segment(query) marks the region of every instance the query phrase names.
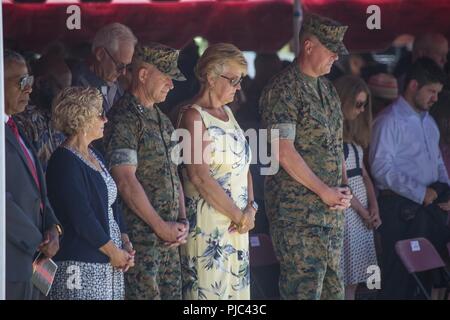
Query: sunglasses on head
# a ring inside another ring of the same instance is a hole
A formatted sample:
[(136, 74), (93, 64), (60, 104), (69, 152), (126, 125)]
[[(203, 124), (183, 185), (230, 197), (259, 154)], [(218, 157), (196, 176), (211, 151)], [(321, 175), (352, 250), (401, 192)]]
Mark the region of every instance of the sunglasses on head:
[(366, 107), (367, 103), (367, 99), (366, 101), (356, 101), (355, 106), (358, 109), (362, 109), (360, 108)]
[(219, 75), (223, 78), (227, 79), (229, 82), (231, 86), (236, 87), (242, 82), (243, 78), (243, 76), (242, 76), (238, 78), (230, 78), (226, 76), (222, 75)]
[(34, 80), (34, 76), (30, 75), (25, 75), (20, 78), (18, 83), (21, 91), (23, 91), (28, 88), (30, 88), (33, 86)]

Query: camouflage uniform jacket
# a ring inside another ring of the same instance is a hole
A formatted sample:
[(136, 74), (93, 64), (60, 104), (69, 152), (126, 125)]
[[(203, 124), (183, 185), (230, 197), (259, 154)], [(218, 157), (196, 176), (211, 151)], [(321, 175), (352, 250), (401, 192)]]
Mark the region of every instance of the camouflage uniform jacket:
[(44, 172), (46, 172), (47, 164), (51, 156), (58, 146), (64, 142), (65, 138), (64, 134), (54, 129), (51, 123), (51, 112), (40, 108), (34, 105), (28, 105), (24, 111), (14, 116), (14, 119), (22, 132), (33, 146), (40, 161)]
[[(177, 166), (170, 160), (171, 152), (176, 143), (171, 141), (171, 134), (175, 130), (169, 119), (155, 106), (151, 109), (141, 106), (136, 97), (129, 93), (125, 93), (123, 97), (118, 100), (108, 114), (108, 122), (105, 126), (104, 142), (109, 168), (119, 165), (131, 165), (136, 166), (136, 177), (141, 184), (151, 204), (164, 221), (174, 221), (178, 218), (180, 181), (177, 171)], [(124, 205), (124, 213), (129, 229), (129, 234), (134, 242), (143, 235), (154, 231), (145, 223), (130, 209)]]
[[(295, 148), (312, 171), (326, 184), (331, 187), (339, 186), (342, 179), (343, 143), (342, 137), (343, 119), (339, 97), (333, 85), (326, 79), (322, 77), (316, 78), (309, 77), (300, 71), (297, 59), (292, 64), (275, 77), (270, 82), (263, 91), (260, 101), (263, 124), (269, 129), (279, 129), (280, 138), (293, 139)], [(270, 221), (284, 220), (298, 223), (325, 227), (338, 226), (342, 223), (343, 215), (339, 212), (329, 210), (317, 195), (293, 179), (284, 169), (280, 168), (279, 172), (274, 175), (266, 177), (265, 186), (266, 203), (268, 204), (268, 216)]]

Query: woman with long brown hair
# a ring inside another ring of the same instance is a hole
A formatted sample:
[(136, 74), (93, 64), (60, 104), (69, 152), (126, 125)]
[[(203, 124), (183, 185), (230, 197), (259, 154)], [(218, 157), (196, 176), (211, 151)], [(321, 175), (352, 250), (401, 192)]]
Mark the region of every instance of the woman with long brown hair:
[(370, 92), (366, 84), (361, 78), (353, 76), (345, 76), (336, 80), (334, 84), (341, 100), (341, 105), (344, 118), (344, 129), (343, 133), (345, 162), (347, 171), (348, 182), (353, 192), (353, 197), (351, 201), (351, 207), (345, 210), (344, 244), (341, 259), (341, 268), (343, 273), (345, 288), (345, 298), (354, 300), (355, 292), (358, 284), (367, 281), (367, 268), (371, 265), (377, 265), (377, 261), (375, 249), (373, 232), (381, 223), (376, 196), (372, 182), (365, 168), (363, 160), (363, 150), (367, 148), (370, 139), (372, 116)]

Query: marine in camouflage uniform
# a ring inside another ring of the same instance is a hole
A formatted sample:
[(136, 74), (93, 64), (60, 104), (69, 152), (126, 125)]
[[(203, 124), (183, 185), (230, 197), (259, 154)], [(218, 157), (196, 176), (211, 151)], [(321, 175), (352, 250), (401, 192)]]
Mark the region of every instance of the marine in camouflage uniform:
[[(343, 238), (343, 211), (331, 211), (319, 196), (298, 182), (281, 167), (279, 172), (271, 176), (267, 176), (265, 182), (265, 203), (275, 250), (281, 265), (280, 286), (281, 299), (343, 299), (343, 285), (340, 274), (339, 261)], [(342, 183), (343, 147), (342, 130), (343, 120), (339, 97), (333, 85), (324, 77), (311, 77), (301, 71), (297, 58), (292, 64), (271, 80), (261, 95), (262, 119), (268, 129), (279, 129), (279, 138), (292, 140), (296, 150), (302, 157), (307, 165), (319, 179), (329, 187), (337, 187)], [(347, 27), (322, 17), (311, 15), (305, 18), (303, 30), (316, 36), (320, 43), (334, 53), (348, 53), (341, 41)]]
[[(175, 142), (171, 142), (171, 135), (174, 129), (170, 121), (155, 104), (151, 108), (141, 105), (139, 99), (130, 92), (126, 92), (122, 98), (115, 104), (108, 114), (109, 121), (105, 128), (104, 143), (110, 167), (124, 165), (136, 166), (136, 176), (153, 208), (164, 221), (177, 221), (179, 214), (179, 196), (180, 181), (177, 171), (177, 167), (170, 158)], [(129, 237), (136, 251), (135, 262), (135, 267), (130, 269), (125, 275), (126, 299), (181, 299), (181, 271), (178, 247), (174, 248), (168, 248), (164, 241), (157, 236), (152, 228), (137, 215), (134, 211), (124, 204), (124, 215), (129, 231)], [(153, 44), (147, 47), (137, 46), (134, 60), (154, 65), (158, 70), (174, 79), (183, 80), (183, 76), (177, 67), (178, 51), (158, 44)]]

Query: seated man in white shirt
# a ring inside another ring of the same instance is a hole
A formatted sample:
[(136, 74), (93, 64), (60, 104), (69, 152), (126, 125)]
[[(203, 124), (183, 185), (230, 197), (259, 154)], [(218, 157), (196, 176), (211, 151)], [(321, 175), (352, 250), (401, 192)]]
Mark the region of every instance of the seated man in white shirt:
[[(380, 213), (383, 223), (380, 229), (382, 244), (382, 297), (388, 299), (401, 299), (412, 298), (415, 288), (414, 281), (406, 272), (395, 252), (395, 244), (397, 240), (421, 236), (427, 238), (438, 248), (449, 239), (450, 231), (445, 224), (447, 215), (446, 210), (450, 210), (450, 202), (433, 203), (437, 198), (438, 202), (445, 201), (438, 198), (443, 192), (448, 191), (449, 178), (439, 148), (439, 129), (428, 111), (436, 101), (446, 79), (445, 75), (435, 62), (427, 58), (420, 58), (409, 70), (406, 77), (406, 87), (402, 95), (381, 113), (374, 122), (369, 159), (373, 178), (380, 193), (379, 201)], [(438, 181), (439, 187), (435, 187)]]

